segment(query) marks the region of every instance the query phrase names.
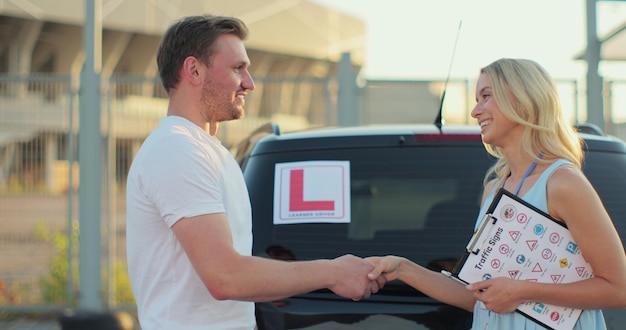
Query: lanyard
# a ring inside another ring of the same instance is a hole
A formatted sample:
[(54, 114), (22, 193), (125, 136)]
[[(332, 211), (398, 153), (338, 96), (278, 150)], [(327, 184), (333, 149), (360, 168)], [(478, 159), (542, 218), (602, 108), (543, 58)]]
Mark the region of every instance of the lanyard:
[[(531, 173), (535, 168), (537, 165), (537, 161), (534, 161), (530, 166), (523, 176), (514, 194), (515, 195), (517, 196), (525, 180)], [(543, 153), (539, 153), (538, 158), (541, 159), (542, 159), (543, 155)], [(505, 181), (503, 183), (503, 188), (506, 181), (506, 178)]]

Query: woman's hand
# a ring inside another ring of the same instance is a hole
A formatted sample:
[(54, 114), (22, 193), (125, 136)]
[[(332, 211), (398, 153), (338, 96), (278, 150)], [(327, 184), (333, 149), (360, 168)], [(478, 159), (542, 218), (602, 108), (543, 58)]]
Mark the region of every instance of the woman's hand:
[(504, 313), (513, 312), (518, 306), (524, 302), (517, 293), (523, 281), (514, 280), (503, 277), (500, 277), (474, 283), (466, 286), (468, 290), (473, 291), (474, 298), (484, 303), (484, 304), (487, 309), (497, 313)]
[(399, 275), (399, 269), (404, 258), (396, 256), (387, 256), (383, 257), (370, 257), (363, 259), (376, 267), (368, 274), (368, 278), (372, 280), (381, 278), (384, 279), (384, 282), (392, 281), (398, 279)]

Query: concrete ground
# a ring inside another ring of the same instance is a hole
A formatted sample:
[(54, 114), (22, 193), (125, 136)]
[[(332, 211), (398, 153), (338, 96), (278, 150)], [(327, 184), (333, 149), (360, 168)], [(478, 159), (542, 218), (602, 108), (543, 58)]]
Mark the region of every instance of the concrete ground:
[(21, 319), (16, 320), (9, 320), (11, 321), (4, 320), (0, 320), (0, 329), (9, 330), (62, 330), (60, 323), (56, 320), (48, 320), (50, 319), (43, 320)]
[(95, 328), (99, 329), (120, 330), (140, 330), (136, 317), (127, 312), (115, 312), (111, 313), (81, 313), (61, 315), (47, 315), (38, 318), (32, 317), (12, 317), (9, 319), (3, 319), (0, 316), (0, 329), (5, 330), (60, 330), (91, 329)]

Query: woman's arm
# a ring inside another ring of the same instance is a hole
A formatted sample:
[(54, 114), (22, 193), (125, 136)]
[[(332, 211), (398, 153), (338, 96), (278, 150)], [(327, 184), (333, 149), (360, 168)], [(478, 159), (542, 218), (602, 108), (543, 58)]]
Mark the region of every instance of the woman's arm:
[(423, 267), (405, 258), (396, 256), (387, 256), (383, 257), (371, 257), (364, 259), (376, 266), (375, 268), (368, 276), (372, 281), (382, 275), (388, 283), (388, 281), (399, 280), (434, 299), (466, 310), (472, 312), (475, 302), (471, 292), (467, 290), (464, 286), (442, 274)]

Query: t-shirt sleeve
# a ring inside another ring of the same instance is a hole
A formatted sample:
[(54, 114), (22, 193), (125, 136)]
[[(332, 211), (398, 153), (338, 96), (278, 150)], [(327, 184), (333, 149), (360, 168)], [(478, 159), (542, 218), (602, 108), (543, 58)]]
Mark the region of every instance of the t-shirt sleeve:
[(222, 200), (221, 188), (223, 181), (223, 177), (209, 151), (200, 144), (196, 143), (184, 136), (177, 136), (173, 138), (164, 139), (149, 155), (146, 163), (150, 164), (150, 169), (144, 172), (143, 179), (147, 196), (155, 205), (159, 213), (169, 227), (173, 226), (180, 219), (199, 215), (226, 212)]

